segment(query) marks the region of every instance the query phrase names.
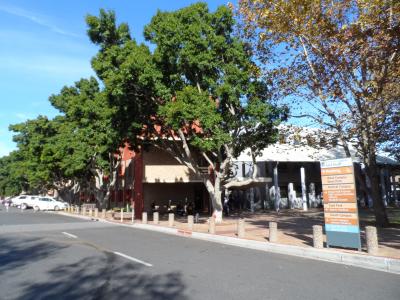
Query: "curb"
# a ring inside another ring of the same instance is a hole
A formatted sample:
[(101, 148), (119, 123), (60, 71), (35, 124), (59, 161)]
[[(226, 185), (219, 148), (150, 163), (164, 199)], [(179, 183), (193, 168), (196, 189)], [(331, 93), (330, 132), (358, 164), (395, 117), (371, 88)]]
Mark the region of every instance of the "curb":
[(110, 221), (99, 218), (97, 219), (91, 217), (58, 212), (61, 215), (102, 222), (114, 225), (138, 229), (154, 231), (162, 233), (212, 242), (261, 251), (293, 256), (347, 265), (368, 269), (392, 273), (396, 274), (400, 274), (400, 259), (382, 257), (363, 254), (356, 254), (339, 252), (328, 249), (318, 249), (310, 247), (308, 248), (298, 246), (257, 241), (253, 240), (241, 239), (234, 237), (215, 235), (207, 233), (193, 232), (192, 231), (155, 225), (138, 223), (130, 224), (124, 224)]

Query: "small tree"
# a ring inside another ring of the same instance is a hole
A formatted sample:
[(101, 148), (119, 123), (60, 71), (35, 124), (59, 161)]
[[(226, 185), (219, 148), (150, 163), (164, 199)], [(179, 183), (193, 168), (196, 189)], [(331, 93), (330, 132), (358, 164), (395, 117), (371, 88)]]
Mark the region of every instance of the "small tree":
[(28, 185), (26, 177), (23, 171), (23, 162), (19, 151), (13, 151), (8, 155), (0, 158), (0, 195), (5, 196), (13, 196), (19, 194), (23, 191), (27, 190)]
[(348, 143), (354, 144), (363, 162), (371, 184), (368, 189), (373, 198), (376, 221), (379, 226), (388, 226), (388, 220), (379, 189), (379, 177), (377, 163), (377, 152), (380, 140), (389, 126), (385, 126), (393, 113), (399, 98), (399, 89), (395, 88), (399, 83), (400, 60), (399, 56), (400, 38), (400, 4), (395, 1), (378, 0), (374, 1), (352, 1), (348, 0), (336, 1), (286, 1), (282, 0), (264, 1), (239, 1), (239, 12), (242, 19), (246, 35), (251, 39), (261, 57), (273, 57), (276, 61), (275, 67), (268, 69), (275, 77), (276, 83), (280, 86), (284, 96), (290, 95), (292, 103), (297, 99), (306, 111), (299, 113), (321, 125), (337, 132), (349, 157)]

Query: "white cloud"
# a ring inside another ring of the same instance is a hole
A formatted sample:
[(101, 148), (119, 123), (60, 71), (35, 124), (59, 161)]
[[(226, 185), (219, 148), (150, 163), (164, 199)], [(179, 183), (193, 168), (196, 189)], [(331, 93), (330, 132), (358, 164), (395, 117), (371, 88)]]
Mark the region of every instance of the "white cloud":
[(87, 39), (85, 43), (82, 39), (72, 39), (61, 37), (55, 38), (51, 36), (34, 31), (27, 31), (12, 29), (4, 29), (0, 28), (0, 38), (3, 43), (3, 53), (4, 51), (4, 46), (7, 45), (15, 49), (23, 49), (39, 51), (50, 50), (54, 52), (55, 51), (66, 53), (72, 53), (89, 55), (93, 55), (97, 52), (97, 48)]
[(93, 75), (94, 73), (91, 68), (90, 63), (88, 59), (83, 59), (66, 56), (49, 56), (51, 55), (43, 56), (34, 56), (28, 57), (10, 56), (12, 55), (4, 56), (0, 56), (0, 70), (5, 69), (12, 72), (19, 72), (32, 73), (36, 76), (47, 75), (55, 76), (65, 78), (72, 78), (78, 79), (81, 77)]
[(19, 7), (14, 6), (10, 6), (0, 5), (0, 11), (2, 11), (11, 15), (12, 15), (26, 19), (32, 22), (45, 27), (56, 33), (67, 36), (74, 37), (80, 37), (80, 36), (74, 33), (64, 30), (49, 22), (45, 16), (39, 16), (36, 14), (32, 12), (26, 10)]

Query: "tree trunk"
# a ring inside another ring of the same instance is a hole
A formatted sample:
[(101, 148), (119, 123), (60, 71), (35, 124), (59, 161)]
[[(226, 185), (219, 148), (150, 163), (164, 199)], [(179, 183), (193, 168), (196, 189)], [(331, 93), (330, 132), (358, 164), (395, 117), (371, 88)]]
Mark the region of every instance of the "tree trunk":
[(212, 214), (215, 219), (216, 223), (221, 223), (222, 221), (222, 206), (220, 184), (220, 180), (217, 176), (215, 179), (215, 183), (213, 184), (210, 179), (206, 179), (204, 180), (206, 188), (209, 194), (212, 204), (213, 214)]
[(381, 227), (389, 227), (389, 222), (387, 214), (386, 209), (383, 203), (380, 191), (379, 180), (379, 176), (378, 167), (375, 162), (371, 161), (369, 165), (366, 166), (367, 173), (370, 179), (371, 183), (371, 194), (373, 201), (373, 208), (375, 216), (376, 222), (376, 226)]

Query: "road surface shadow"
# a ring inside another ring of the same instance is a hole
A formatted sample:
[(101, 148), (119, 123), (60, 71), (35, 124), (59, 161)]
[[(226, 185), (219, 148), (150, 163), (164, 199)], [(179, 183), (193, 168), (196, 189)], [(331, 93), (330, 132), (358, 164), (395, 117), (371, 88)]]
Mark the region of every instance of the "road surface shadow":
[(10, 270), (14, 270), (17, 268), (22, 267), (31, 262), (37, 262), (49, 258), (68, 246), (54, 243), (50, 243), (39, 238), (35, 237), (28, 237), (21, 238), (17, 236), (9, 237), (2, 236), (0, 239), (0, 275)]
[(112, 253), (106, 252), (103, 255), (84, 258), (77, 261), (77, 262), (55, 267), (47, 272), (51, 280), (44, 282), (26, 282), (21, 286), (22, 290), (19, 299), (96, 299), (139, 299), (143, 300), (152, 299), (165, 299), (182, 300), (189, 299), (184, 295), (185, 289), (182, 279), (182, 275), (178, 272), (172, 272), (164, 274), (153, 274), (152, 268), (148, 268), (134, 263), (128, 262)]

